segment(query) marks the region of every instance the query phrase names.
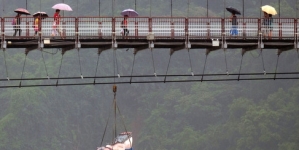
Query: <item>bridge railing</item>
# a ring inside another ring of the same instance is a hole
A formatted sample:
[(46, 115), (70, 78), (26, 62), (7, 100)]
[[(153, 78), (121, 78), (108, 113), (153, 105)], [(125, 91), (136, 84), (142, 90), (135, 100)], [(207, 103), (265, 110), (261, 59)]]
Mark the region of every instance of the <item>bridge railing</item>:
[[(231, 35), (232, 23), (229, 18), (216, 18), (194, 17), (189, 18), (181, 17), (151, 17), (153, 18), (145, 17), (138, 17), (134, 18), (128, 18), (128, 24), (127, 28), (130, 32), (126, 38), (135, 38), (145, 39), (150, 32), (154, 34), (156, 39), (183, 39), (188, 35), (190, 39), (216, 38), (220, 38), (224, 36), (228, 38), (232, 37), (239, 38), (258, 38), (261, 33), (266, 38), (270, 33), (273, 39), (285, 39), (294, 38), (297, 34), (299, 26), (297, 22), (298, 20), (294, 18), (274, 18), (272, 25), (264, 25), (264, 18), (238, 18), (236, 27), (237, 31), (236, 35)], [(120, 17), (62, 17), (59, 25), (55, 30), (60, 31), (62, 38), (73, 39), (77, 35), (81, 38), (112, 38), (114, 33), (118, 39), (123, 38), (123, 29), (120, 25), (124, 18)], [(1, 33), (4, 33), (5, 38), (36, 38), (34, 35), (35, 31), (33, 27), (34, 18), (30, 17), (22, 17), (20, 26), (21, 32), (21, 37), (18, 32), (17, 35), (13, 37), (16, 27), (12, 23), (13, 17), (1, 18)], [(41, 20), (41, 31), (40, 32), (42, 37), (50, 37), (53, 31), (53, 27), (54, 17), (49, 17)], [(55, 36), (60, 36), (57, 32)]]

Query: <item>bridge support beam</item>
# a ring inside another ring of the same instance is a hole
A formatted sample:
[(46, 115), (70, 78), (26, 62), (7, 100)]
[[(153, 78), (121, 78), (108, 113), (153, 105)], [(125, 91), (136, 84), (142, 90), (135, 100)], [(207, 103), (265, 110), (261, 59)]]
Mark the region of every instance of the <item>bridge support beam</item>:
[(289, 46), (285, 47), (278, 49), (277, 54), (278, 55), (280, 55), (282, 52), (294, 49), (294, 47), (292, 46)]
[(218, 47), (213, 47), (211, 48), (206, 48), (206, 54), (207, 56), (210, 52), (221, 49)]
[(247, 51), (251, 51), (259, 48), (259, 46), (251, 46), (253, 47), (242, 48), (242, 57)]
[(133, 54), (136, 55), (137, 53), (138, 52), (142, 50), (144, 50), (148, 48), (148, 46), (146, 45), (144, 46), (142, 46), (134, 48), (134, 50)]
[(180, 50), (185, 49), (185, 45), (181, 46), (180, 46), (173, 48), (170, 49), (170, 55), (172, 55), (175, 51), (179, 51)]

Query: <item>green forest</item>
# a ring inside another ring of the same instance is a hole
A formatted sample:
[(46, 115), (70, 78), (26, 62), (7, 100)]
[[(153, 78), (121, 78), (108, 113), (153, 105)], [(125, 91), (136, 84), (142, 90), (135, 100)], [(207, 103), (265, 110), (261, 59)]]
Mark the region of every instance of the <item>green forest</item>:
[[(142, 84), (119, 84), (116, 98), (121, 114), (117, 114), (115, 122), (113, 112), (113, 98), (112, 85), (90, 85), (82, 86), (14, 88), (0, 89), (0, 150), (94, 150), (98, 147), (103, 139), (103, 145), (111, 142), (113, 138), (114, 123), (117, 124), (117, 133), (122, 132), (126, 129), (133, 132), (134, 143), (133, 148), (137, 150), (279, 150), (297, 150), (299, 146), (299, 80), (268, 80), (264, 81), (242, 81)], [(94, 76), (98, 57), (96, 49), (82, 49), (69, 51), (64, 54), (62, 69), (59, 77), (69, 77), (80, 76), (78, 53), (80, 54), (82, 71), (83, 76)], [(83, 1), (65, 0), (64, 2), (70, 4), (74, 11), (64, 13), (65, 16), (97, 16), (99, 13), (104, 16), (112, 16), (112, 9), (111, 0), (87, 0)], [(153, 16), (170, 16), (170, 0), (152, 0), (152, 7), (149, 0), (137, 0), (136, 7), (141, 16), (149, 16), (151, 11)], [(46, 77), (45, 67), (41, 55), (42, 51), (34, 50), (27, 55), (23, 78), (39, 78)], [(6, 57), (8, 74), (10, 78), (20, 78), (25, 57), (25, 49), (6, 49)], [(181, 50), (173, 54), (168, 73), (173, 74), (190, 74), (190, 67), (187, 50)], [(245, 54), (243, 59), (242, 72), (247, 73), (262, 73), (263, 69), (260, 50), (255, 50)], [(298, 72), (299, 57), (297, 50), (291, 50), (282, 53), (279, 59), (278, 72)], [(134, 75), (144, 75), (153, 74), (152, 62), (149, 49), (139, 52), (136, 56), (134, 71)], [(44, 56), (50, 78), (57, 77), (62, 56), (60, 49), (45, 49)], [(206, 73), (226, 73), (224, 53), (222, 49), (210, 53), (207, 60)], [(133, 49), (116, 49), (119, 75), (130, 75), (133, 58)], [(218, 0), (209, 0), (209, 16), (229, 16), (228, 12), (223, 11), (224, 6), (233, 6), (242, 10), (242, 2), (238, 0), (226, 0), (226, 5)], [(113, 75), (113, 50), (103, 51), (100, 57), (97, 75), (102, 76)], [(157, 74), (165, 74), (169, 56), (169, 49), (153, 49)], [(50, 7), (62, 0), (28, 0), (28, 10), (32, 12), (41, 10), (51, 14), (55, 12)], [(241, 59), (241, 49), (227, 49), (226, 53), (227, 57), (228, 71), (232, 73), (238, 73)], [(192, 49), (190, 52), (194, 73), (201, 74), (204, 66), (205, 49)], [(18, 7), (25, 7), (25, 0), (3, 0), (1, 15), (5, 17), (15, 15), (12, 10)], [(190, 0), (190, 17), (206, 16), (206, 0)], [(274, 72), (277, 58), (276, 50), (264, 49), (263, 54), (266, 72)], [(296, 0), (281, 0), (281, 17), (296, 17)], [(259, 17), (261, 1), (255, 0), (249, 1), (245, 0), (245, 17)], [(187, 1), (173, 0), (173, 16), (187, 16), (188, 5)], [(115, 0), (115, 16), (119, 16), (121, 10), (127, 8), (135, 8), (134, 0)], [(22, 81), (22, 85), (35, 84), (55, 84), (56, 80)], [(1, 57), (0, 66), (2, 70), (1, 79), (6, 79), (4, 53), (0, 52)], [(93, 79), (77, 80), (60, 80), (59, 83), (72, 83), (93, 82)], [(278, 8), (278, 1), (270, 0), (264, 0), (261, 4), (270, 4)], [(1, 81), (0, 85), (19, 85), (19, 81)], [(112, 79), (96, 79), (97, 82), (112, 82)], [(110, 118), (105, 136), (103, 137), (108, 118)], [(126, 80), (118, 77), (116, 81)]]

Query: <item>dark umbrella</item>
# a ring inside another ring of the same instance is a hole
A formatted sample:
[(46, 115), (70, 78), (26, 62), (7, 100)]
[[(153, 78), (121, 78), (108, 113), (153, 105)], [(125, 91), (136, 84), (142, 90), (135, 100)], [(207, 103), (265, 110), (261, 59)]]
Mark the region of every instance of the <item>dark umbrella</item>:
[(23, 8), (18, 8), (14, 11), (17, 13), (26, 15), (30, 15), (29, 11)]
[(227, 7), (226, 10), (233, 14), (240, 15), (241, 15), (240, 11), (235, 8), (231, 7)]
[(37, 12), (33, 14), (33, 18), (34, 17), (42, 16), (40, 17), (43, 18), (43, 19), (49, 16), (48, 15), (46, 12)]

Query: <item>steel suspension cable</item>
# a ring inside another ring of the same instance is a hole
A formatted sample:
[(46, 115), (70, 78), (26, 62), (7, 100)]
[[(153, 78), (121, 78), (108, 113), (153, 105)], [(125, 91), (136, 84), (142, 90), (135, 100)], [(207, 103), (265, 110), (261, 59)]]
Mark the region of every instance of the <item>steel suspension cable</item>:
[(203, 80), (203, 75), (205, 71), (206, 63), (207, 58), (208, 54), (206, 54), (204, 65), (203, 71), (201, 79), (201, 83)]
[(279, 58), (280, 55), (278, 55), (277, 59), (275, 72), (274, 77), (274, 81), (276, 78), (276, 74), (278, 66)]
[(57, 79), (56, 84), (57, 86), (58, 84), (58, 82), (59, 78), (62, 65), (63, 59), (64, 54), (62, 54), (61, 62), (60, 65)]
[(261, 56), (262, 60), (263, 68), (264, 75), (266, 75), (265, 67), (264, 62), (262, 48), (261, 51)]
[(172, 55), (172, 53), (169, 58), (168, 64), (167, 67), (166, 74), (164, 80), (164, 84), (166, 81), (166, 79), (169, 67)]
[[(24, 60), (23, 67), (21, 75), (21, 79), (23, 78), (23, 74), (26, 62), (27, 54), (25, 54), (25, 59)], [(21, 87), (21, 84), (22, 80), (21, 80), (19, 84), (19, 87)]]
[(131, 72), (130, 84), (132, 80), (133, 71), (134, 67), (135, 59), (136, 54), (134, 54), (133, 62)]
[(192, 67), (192, 63), (190, 55), (190, 51), (189, 53), (190, 49), (187, 49), (189, 58), (190, 65), (191, 71), (191, 75), (194, 76), (193, 70)]
[(4, 49), (3, 48), (4, 59), (6, 71), (7, 80), (11, 80), (9, 78), (7, 65), (6, 58), (6, 54)]
[[(95, 73), (95, 77), (96, 77), (97, 73), (98, 67), (99, 62), (100, 54), (98, 54), (97, 64)], [(94, 79), (94, 84), (96, 82), (96, 78), (95, 78)]]
[(228, 71), (227, 60), (226, 53), (226, 49), (224, 49), (225, 60), (226, 70), (226, 74), (229, 75)]
[(46, 74), (48, 79), (50, 79), (48, 73), (47, 68), (44, 57), (42, 50), (41, 48), (41, 53), (43, 61), (45, 68)]
[[(151, 47), (150, 52), (151, 50), (152, 63), (153, 63), (154, 75), (157, 76), (155, 66), (153, 53), (153, 49)], [(298, 57), (299, 59), (299, 54)]]
[(82, 71), (81, 67), (81, 63), (79, 51), (79, 47), (77, 50), (78, 52), (78, 56), (79, 62), (80, 72), (81, 76), (79, 76), (83, 79)]
[(242, 67), (243, 56), (242, 54), (241, 61), (241, 62), (239, 70), (238, 80), (239, 82), (240, 76), (240, 75)]

